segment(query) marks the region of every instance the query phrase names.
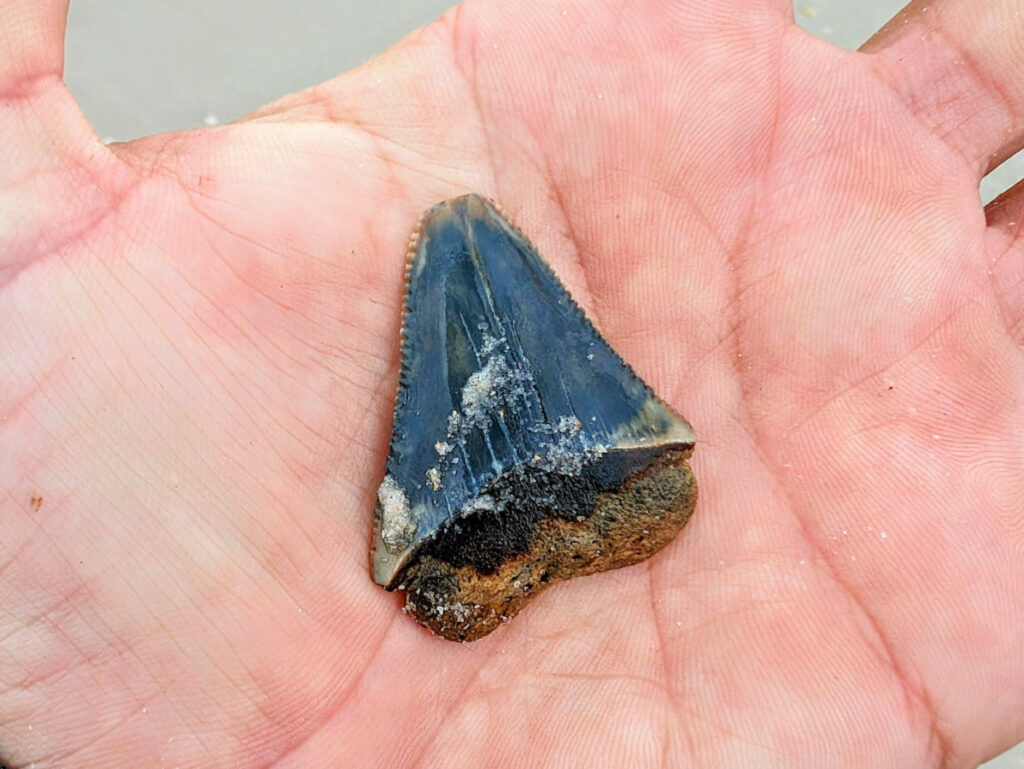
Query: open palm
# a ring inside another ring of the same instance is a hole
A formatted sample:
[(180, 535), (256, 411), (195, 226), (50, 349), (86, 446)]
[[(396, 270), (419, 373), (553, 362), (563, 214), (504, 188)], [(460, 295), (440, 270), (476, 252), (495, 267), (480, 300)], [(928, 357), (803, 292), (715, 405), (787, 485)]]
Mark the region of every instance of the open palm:
[[(0, 543), (0, 757), (16, 766), (349, 767), (402, 766), (972, 766), (1024, 732), (1024, 245), (1024, 191), (1011, 192), (986, 212), (976, 198), (979, 176), (1023, 141), (1024, 90), (1010, 1), (931, 3), (901, 19), (864, 54), (844, 53), (795, 29), (783, 0), (517, 3), (473, 0), (357, 71), (269, 106), (239, 123), (105, 147), (89, 129), (61, 81), (62, 1), (0, 0)], [(500, 200), (625, 358), (695, 426), (701, 501), (685, 534), (647, 564), (556, 586), (509, 625), (471, 646), (448, 643), (413, 623), (367, 574), (371, 516), (391, 425), (405, 238), (426, 206), (472, 189)]]

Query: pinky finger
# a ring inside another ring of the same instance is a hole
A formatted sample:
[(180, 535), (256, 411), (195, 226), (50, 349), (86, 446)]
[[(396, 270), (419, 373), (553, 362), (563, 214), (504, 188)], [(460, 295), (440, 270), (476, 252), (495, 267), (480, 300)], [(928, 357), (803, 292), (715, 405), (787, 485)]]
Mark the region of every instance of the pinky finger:
[(69, 0), (0, 0), (0, 96), (6, 99), (27, 95), (36, 83), (49, 77), (60, 79), (63, 73), (64, 33)]
[(111, 206), (113, 173), (110, 152), (99, 151), (98, 141), (63, 81), (64, 56), (63, 49), (68, 0), (0, 0), (0, 289), (7, 287), (26, 266), (55, 251), (73, 233), (83, 230)]

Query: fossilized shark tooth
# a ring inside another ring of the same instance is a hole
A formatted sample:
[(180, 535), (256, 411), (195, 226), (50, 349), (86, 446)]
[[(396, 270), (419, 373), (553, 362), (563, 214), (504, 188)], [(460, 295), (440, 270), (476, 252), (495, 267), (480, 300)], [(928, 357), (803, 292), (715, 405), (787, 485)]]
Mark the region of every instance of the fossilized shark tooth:
[(407, 590), (406, 610), (435, 633), (452, 640), (475, 640), (515, 615), (528, 600), (556, 581), (637, 563), (665, 547), (688, 520), (696, 500), (696, 483), (686, 462), (695, 441), (690, 425), (658, 399), (601, 337), (527, 239), (488, 200), (473, 194), (438, 204), (424, 214), (411, 241), (403, 319), (401, 365), (389, 456), (375, 511), (372, 578), (389, 590)]

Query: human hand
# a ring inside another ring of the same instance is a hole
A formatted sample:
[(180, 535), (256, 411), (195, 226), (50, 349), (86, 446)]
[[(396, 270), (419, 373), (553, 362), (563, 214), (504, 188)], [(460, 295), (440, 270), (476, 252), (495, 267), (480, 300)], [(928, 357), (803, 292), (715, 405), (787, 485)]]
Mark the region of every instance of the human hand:
[[(795, 29), (783, 0), (468, 3), (361, 68), (230, 125), (103, 146), (60, 81), (64, 1), (0, 0), (0, 196), (0, 756), (14, 766), (691, 766), (972, 766), (1024, 734), (1024, 353), (1024, 188), (983, 210), (976, 195), (979, 176), (1024, 141), (1023, 24), (1010, 0), (929, 2), (897, 20), (860, 55), (840, 51)], [(472, 189), (500, 200), (617, 349), (697, 430), (693, 467), (702, 489), (696, 515), (681, 537), (647, 564), (559, 585), (490, 637), (465, 647), (435, 638), (397, 611), (401, 601), (370, 582), (367, 553), (375, 489), (382, 475), (395, 385), (404, 247), (412, 224), (427, 205)]]

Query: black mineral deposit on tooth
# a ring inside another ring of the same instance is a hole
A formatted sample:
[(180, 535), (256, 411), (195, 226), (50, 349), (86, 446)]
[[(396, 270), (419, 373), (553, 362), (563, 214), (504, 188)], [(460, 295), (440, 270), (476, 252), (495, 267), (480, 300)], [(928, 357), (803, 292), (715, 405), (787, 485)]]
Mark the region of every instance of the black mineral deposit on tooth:
[(437, 205), (425, 212), (411, 240), (402, 331), (401, 369), (386, 473), (377, 493), (372, 561), (374, 580), (389, 590), (407, 590), (407, 610), (421, 623), (448, 640), (478, 639), (515, 615), (532, 598), (553, 582), (638, 563), (667, 545), (690, 518), (696, 498), (696, 484), (687, 463), (695, 437), (688, 423), (664, 404), (600, 336), (529, 241), (493, 204), (473, 193)]

